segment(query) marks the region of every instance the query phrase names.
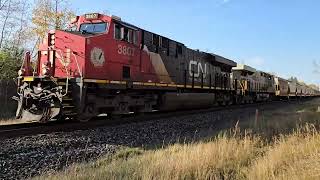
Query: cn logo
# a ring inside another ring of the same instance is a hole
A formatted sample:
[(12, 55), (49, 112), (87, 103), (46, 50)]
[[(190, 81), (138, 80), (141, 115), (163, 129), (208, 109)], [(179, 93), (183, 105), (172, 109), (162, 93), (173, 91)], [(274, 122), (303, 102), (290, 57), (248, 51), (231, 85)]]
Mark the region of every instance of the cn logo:
[(194, 76), (195, 78), (199, 78), (202, 72), (203, 75), (203, 78), (206, 78), (207, 72), (207, 66), (205, 63), (204, 66), (200, 63), (196, 61), (191, 60), (189, 63), (189, 74), (192, 78), (194, 72)]

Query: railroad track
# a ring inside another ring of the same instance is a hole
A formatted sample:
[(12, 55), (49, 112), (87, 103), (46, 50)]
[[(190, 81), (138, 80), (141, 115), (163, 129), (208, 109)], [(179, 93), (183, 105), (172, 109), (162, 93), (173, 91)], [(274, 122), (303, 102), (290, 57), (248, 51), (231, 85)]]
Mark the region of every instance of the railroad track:
[(47, 123), (48, 124), (31, 123), (7, 125), (0, 126), (0, 139), (19, 137), (41, 134), (47, 134), (55, 132), (68, 132), (72, 131), (81, 130), (93, 129), (99, 127), (120, 125), (126, 123), (134, 123), (153, 120), (184, 116), (197, 114), (213, 112), (228, 110), (228, 111), (233, 110), (244, 108), (256, 108), (262, 110), (271, 109), (279, 106), (280, 105), (287, 105), (291, 104), (305, 102), (311, 99), (305, 99), (298, 101), (275, 101), (269, 102), (248, 104), (238, 105), (233, 105), (220, 107), (215, 107), (207, 109), (185, 110), (181, 111), (169, 112), (159, 112), (147, 113), (143, 115), (127, 115), (116, 118), (107, 118), (105, 117), (96, 119), (88, 122), (82, 123), (75, 121), (55, 121)]

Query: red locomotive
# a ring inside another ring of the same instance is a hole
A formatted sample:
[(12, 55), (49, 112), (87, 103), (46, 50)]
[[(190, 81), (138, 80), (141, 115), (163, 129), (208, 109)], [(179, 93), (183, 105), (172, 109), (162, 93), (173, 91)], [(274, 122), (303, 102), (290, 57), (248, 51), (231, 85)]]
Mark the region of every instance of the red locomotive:
[(20, 118), (42, 122), (47, 122), (53, 119), (75, 118), (86, 121), (102, 113), (107, 113), (111, 115), (126, 114), (132, 112), (151, 112), (155, 110), (171, 110), (193, 108), (209, 107), (215, 104), (229, 104), (238, 101), (240, 94), (238, 88), (237, 79), (231, 79), (232, 68), (238, 65), (235, 62), (214, 54), (190, 49), (183, 44), (124, 22), (118, 17), (94, 13), (77, 17), (73, 24), (76, 29), (72, 31), (55, 30), (48, 33), (48, 38), (41, 44), (38, 52), (37, 67), (35, 72), (30, 71), (30, 54), (26, 54), (24, 66), (19, 72), (19, 97), (15, 97), (19, 103), (17, 111), (17, 118)]

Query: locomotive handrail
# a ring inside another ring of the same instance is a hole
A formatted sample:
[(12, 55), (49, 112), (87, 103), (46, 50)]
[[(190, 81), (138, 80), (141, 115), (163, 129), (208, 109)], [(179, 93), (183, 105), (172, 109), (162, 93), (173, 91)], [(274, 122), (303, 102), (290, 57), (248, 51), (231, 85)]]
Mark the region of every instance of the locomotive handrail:
[[(66, 63), (63, 63), (63, 65), (65, 68), (67, 76), (65, 77), (67, 77), (66, 80), (66, 90), (65, 94), (61, 95), (63, 96), (66, 96), (68, 93), (69, 79), (69, 73), (67, 68)], [(56, 49), (56, 51), (59, 51), (61, 55), (60, 56), (62, 61), (65, 62), (64, 59), (64, 57), (62, 51), (60, 49)]]
[(82, 80), (83, 77), (82, 72), (81, 73), (80, 67), (76, 56), (73, 52), (72, 54), (75, 58), (76, 63), (77, 65), (78, 71)]

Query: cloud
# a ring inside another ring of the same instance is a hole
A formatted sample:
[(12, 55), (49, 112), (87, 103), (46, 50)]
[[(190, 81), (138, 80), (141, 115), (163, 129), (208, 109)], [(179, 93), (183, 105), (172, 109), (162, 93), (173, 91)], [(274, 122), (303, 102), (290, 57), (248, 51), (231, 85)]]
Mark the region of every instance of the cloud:
[(223, 4), (228, 3), (231, 1), (229, 0), (223, 0), (222, 4), (223, 2)]

